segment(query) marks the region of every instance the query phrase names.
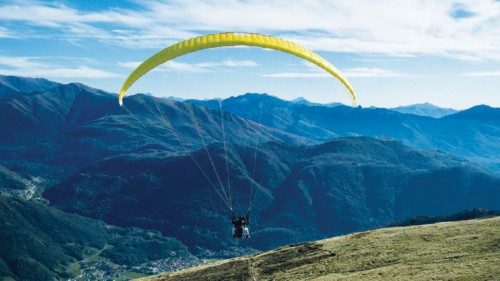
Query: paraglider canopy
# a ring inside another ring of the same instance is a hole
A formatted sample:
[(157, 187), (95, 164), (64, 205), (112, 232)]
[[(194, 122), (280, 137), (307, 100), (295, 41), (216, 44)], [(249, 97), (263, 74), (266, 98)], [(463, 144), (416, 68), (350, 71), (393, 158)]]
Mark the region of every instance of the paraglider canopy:
[[(119, 92), (118, 98), (119, 104), (123, 105), (123, 99), (128, 89), (145, 74), (166, 62), (187, 54), (206, 49), (234, 46), (248, 46), (275, 50), (295, 56), (310, 62), (322, 69), (341, 82), (348, 92), (353, 103), (356, 104), (356, 94), (350, 83), (340, 71), (319, 55), (296, 43), (279, 38), (260, 34), (226, 32), (199, 36), (178, 42), (158, 52), (143, 62), (133, 70), (124, 82)], [(205, 151), (214, 175), (217, 181), (213, 182), (195, 157), (185, 148), (186, 153), (190, 156), (199, 171), (205, 178), (208, 184), (212, 186), (217, 194), (227, 207), (230, 212), (234, 214), (234, 210), (231, 197), (231, 187), (225, 134), (224, 117), (222, 113), (222, 102), (219, 98), (220, 124), (220, 129), (224, 151), (227, 185), (223, 184), (221, 177), (209, 151), (200, 125), (193, 112), (193, 105), (188, 103), (186, 109), (194, 124), (195, 132), (199, 137)], [(257, 196), (253, 193), (254, 187), (258, 184), (254, 178), (257, 155), (257, 146), (260, 134), (257, 134), (253, 155), (253, 171), (249, 174), (251, 176), (249, 202), (246, 214), (238, 219), (233, 218), (232, 222), (234, 227), (233, 234), (235, 238), (249, 237), (248, 227), (249, 222), (248, 215), (252, 208), (253, 202)], [(169, 120), (167, 120), (157, 99), (152, 98), (153, 106), (148, 105), (145, 101), (140, 99), (136, 100), (142, 103), (154, 116), (158, 116), (160, 122), (183, 147), (183, 141)], [(124, 105), (123, 108), (133, 116), (137, 117)], [(260, 115), (262, 115), (262, 105), (260, 105)], [(159, 112), (154, 112), (155, 107)]]
[(346, 78), (341, 74), (339, 70), (322, 57), (315, 53), (296, 43), (279, 38), (260, 34), (227, 32), (214, 34), (204, 35), (181, 41), (166, 48), (158, 52), (139, 65), (127, 78), (121, 88), (118, 96), (119, 104), (123, 105), (123, 98), (128, 89), (142, 76), (161, 64), (178, 57), (201, 50), (206, 49), (229, 46), (252, 46), (276, 50), (290, 54), (299, 57), (308, 61), (323, 69), (341, 82), (348, 91), (354, 104), (356, 103), (356, 95), (354, 89)]

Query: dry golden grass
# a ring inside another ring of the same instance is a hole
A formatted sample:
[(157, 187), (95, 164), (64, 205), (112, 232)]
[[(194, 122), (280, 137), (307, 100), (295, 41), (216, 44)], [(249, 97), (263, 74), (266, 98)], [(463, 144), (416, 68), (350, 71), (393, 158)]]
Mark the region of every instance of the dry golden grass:
[(196, 267), (182, 271), (143, 278), (142, 281), (191, 280), (306, 280), (324, 281), (329, 280), (500, 280), (500, 216), (489, 219), (442, 223), (421, 226), (389, 228), (353, 234), (294, 246), (289, 246), (265, 253), (223, 261), (208, 265)]

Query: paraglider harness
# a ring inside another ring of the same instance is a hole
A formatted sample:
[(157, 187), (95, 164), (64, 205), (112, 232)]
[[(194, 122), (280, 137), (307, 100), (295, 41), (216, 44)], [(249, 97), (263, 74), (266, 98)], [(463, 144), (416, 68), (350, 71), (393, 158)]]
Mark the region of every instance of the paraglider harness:
[(249, 229), (248, 230), (249, 219), (248, 215), (241, 215), (240, 217), (236, 218), (233, 212), (232, 216), (232, 220), (233, 228), (232, 227), (233, 238), (239, 239), (244, 238), (242, 239), (246, 239), (250, 238)]

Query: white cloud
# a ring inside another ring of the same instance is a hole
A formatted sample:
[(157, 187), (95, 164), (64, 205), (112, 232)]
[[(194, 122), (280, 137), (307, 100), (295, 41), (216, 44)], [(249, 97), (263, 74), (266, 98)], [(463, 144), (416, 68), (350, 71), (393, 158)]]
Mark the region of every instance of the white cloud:
[(226, 59), (228, 60), (224, 60), (221, 64), (222, 66), (231, 67), (256, 67), (260, 65), (256, 62), (252, 60), (236, 60)]
[(264, 74), (260, 75), (263, 77), (282, 78), (332, 78), (330, 77), (332, 76), (327, 73), (315, 72), (277, 72), (279, 73)]
[[(395, 77), (408, 76), (410, 75), (395, 72), (391, 70), (384, 69), (378, 68), (350, 68), (352, 69), (347, 69), (342, 72), (344, 75), (351, 78), (358, 77), (366, 78), (371, 77)], [(282, 78), (331, 78), (331, 75), (321, 70), (308, 69), (307, 71), (303, 72), (282, 72), (267, 74), (263, 74), (259, 76), (265, 77)]]
[(173, 71), (177, 72), (190, 73), (200, 73), (209, 72), (210, 68), (197, 64), (191, 64), (174, 61), (168, 61), (160, 66), (159, 69), (160, 70)]
[(126, 62), (118, 62), (118, 65), (126, 68), (133, 68), (131, 69), (135, 68), (140, 65), (141, 62), (139, 61), (130, 61)]
[(41, 63), (36, 61), (36, 58), (32, 57), (16, 57), (0, 56), (0, 65), (2, 65), (13, 68), (41, 68), (45, 66)]
[(50, 63), (43, 62), (41, 58), (33, 57), (12, 57), (0, 56), (0, 73), (7, 75), (55, 78), (105, 78), (118, 77), (118, 74), (107, 71), (94, 68), (83, 65), (72, 67), (62, 66)]
[(378, 68), (350, 68), (352, 69), (347, 69), (343, 72), (345, 76), (350, 77), (393, 77), (414, 76), (412, 75), (395, 72), (391, 70)]
[(186, 1), (174, 0), (169, 2), (159, 1), (137, 1), (137, 9), (110, 9), (99, 11), (80, 11), (64, 5), (55, 5), (39, 2), (15, 2), (0, 7), (0, 20), (63, 30), (62, 39), (73, 38), (93, 38), (114, 44), (143, 48), (161, 47), (180, 39), (184, 39), (200, 33), (226, 31), (269, 33), (295, 40), (314, 50), (356, 53), (373, 53), (400, 56), (428, 54), (470, 60), (500, 60), (500, 1), (472, 0), (460, 5), (460, 9), (471, 15), (464, 18), (452, 17), (458, 8), (455, 0), (436, 1), (432, 0), (352, 1), (297, 0), (292, 3), (283, 1), (245, 1), (225, 0)]
[(4, 27), (1, 27), (0, 25), (0, 39), (3, 38), (15, 38), (19, 37), (17, 36), (11, 32), (11, 31)]
[[(225, 70), (225, 68), (238, 67), (255, 67), (259, 65), (258, 63), (252, 60), (236, 60), (229, 59), (219, 62), (210, 62), (190, 63), (186, 63), (174, 61), (168, 61), (154, 69), (154, 71), (172, 71), (186, 73), (202, 73), (220, 70)], [(130, 68), (136, 68), (141, 62), (131, 61), (133, 62), (119, 62), (118, 64), (123, 67)]]
[(477, 77), (500, 77), (500, 70), (495, 70), (497, 71), (483, 71), (469, 72), (464, 74), (464, 76)]

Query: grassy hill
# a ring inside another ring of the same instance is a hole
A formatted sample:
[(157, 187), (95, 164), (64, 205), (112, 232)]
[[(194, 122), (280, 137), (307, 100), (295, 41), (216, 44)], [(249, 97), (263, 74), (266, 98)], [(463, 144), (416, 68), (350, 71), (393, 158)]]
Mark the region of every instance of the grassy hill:
[(500, 280), (500, 216), (488, 219), (441, 223), (421, 226), (388, 228), (364, 232), (308, 243), (283, 247), (276, 250), (251, 256), (218, 262), (214, 264), (201, 266), (182, 271), (143, 278), (142, 281), (191, 280), (357, 280)]

